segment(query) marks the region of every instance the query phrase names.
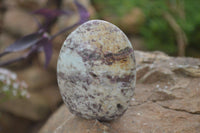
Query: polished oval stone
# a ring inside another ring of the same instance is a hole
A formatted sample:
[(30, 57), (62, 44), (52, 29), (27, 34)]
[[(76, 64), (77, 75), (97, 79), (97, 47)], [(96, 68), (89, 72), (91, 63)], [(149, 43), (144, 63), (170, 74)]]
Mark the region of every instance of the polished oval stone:
[(130, 42), (126, 36), (119, 28), (112, 24), (108, 22), (101, 20), (92, 20), (83, 24), (76, 29), (68, 36), (63, 45), (61, 49), (58, 61), (57, 68), (57, 75), (58, 83), (62, 97), (69, 110), (74, 114), (89, 119), (97, 119), (102, 121), (106, 121), (114, 119), (122, 115), (127, 109), (135, 87), (136, 75), (136, 67), (134, 53), (132, 46)]

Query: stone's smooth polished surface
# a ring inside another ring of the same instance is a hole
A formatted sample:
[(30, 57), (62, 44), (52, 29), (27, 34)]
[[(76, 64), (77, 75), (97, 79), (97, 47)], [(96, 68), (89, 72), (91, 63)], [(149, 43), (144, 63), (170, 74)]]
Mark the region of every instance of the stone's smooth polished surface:
[(127, 109), (135, 87), (136, 73), (136, 67), (134, 53), (132, 46), (125, 34), (116, 26), (108, 22), (101, 20), (92, 20), (85, 23), (80, 26), (68, 36), (63, 45), (61, 49), (58, 61), (57, 68), (57, 73), (58, 83), (62, 97), (65, 103), (71, 112), (79, 116), (89, 119), (96, 119), (104, 121), (111, 120), (116, 118), (122, 115)]

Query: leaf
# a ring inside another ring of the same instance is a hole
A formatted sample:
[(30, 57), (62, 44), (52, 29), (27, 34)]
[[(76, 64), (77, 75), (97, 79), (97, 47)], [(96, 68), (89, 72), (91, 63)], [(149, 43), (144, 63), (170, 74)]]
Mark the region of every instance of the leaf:
[(41, 46), (40, 42), (43, 40), (38, 41), (37, 43), (34, 43), (36, 44), (32, 46), (29, 51), (18, 57), (14, 58), (10, 60), (6, 60), (5, 62), (0, 62), (0, 67), (3, 66), (9, 65), (9, 64), (17, 62), (23, 60), (27, 58), (33, 53), (38, 50)]
[(9, 53), (10, 52), (3, 51), (5, 52), (0, 53), (0, 57), (1, 57)]
[(20, 39), (15, 42), (6, 48), (4, 52), (8, 52), (6, 53), (12, 52), (16, 52), (27, 49), (28, 48), (32, 46), (37, 43), (37, 42), (41, 40), (42, 36), (42, 33), (41, 33), (35, 32), (37, 33), (34, 33), (27, 35)]

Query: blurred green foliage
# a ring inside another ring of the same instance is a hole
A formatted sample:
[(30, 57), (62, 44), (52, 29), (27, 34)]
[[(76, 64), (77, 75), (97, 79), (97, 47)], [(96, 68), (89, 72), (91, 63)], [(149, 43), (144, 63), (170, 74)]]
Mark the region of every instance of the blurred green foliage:
[(177, 41), (176, 34), (164, 17), (164, 15), (166, 12), (170, 14), (186, 35), (188, 40), (188, 44), (186, 48), (186, 53), (188, 48), (194, 48), (192, 49), (200, 48), (200, 9), (199, 4), (200, 6), (200, 0), (116, 0), (118, 1), (110, 0), (103, 1), (101, 0), (92, 0), (93, 4), (96, 5), (96, 8), (103, 9), (98, 11), (99, 18), (105, 15), (112, 15), (116, 16), (121, 17), (126, 14), (135, 7), (139, 7), (145, 15), (145, 23), (141, 27), (139, 33), (144, 37), (146, 47), (150, 50), (160, 50), (168, 53), (169, 54), (176, 54), (178, 49), (177, 48)]

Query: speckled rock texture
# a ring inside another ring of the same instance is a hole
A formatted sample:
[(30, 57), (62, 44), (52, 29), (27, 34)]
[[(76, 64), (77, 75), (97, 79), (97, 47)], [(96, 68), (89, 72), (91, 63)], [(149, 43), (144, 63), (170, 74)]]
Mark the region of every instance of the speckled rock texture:
[(200, 60), (192, 58), (178, 58), (170, 57), (160, 52), (153, 52), (151, 53), (147, 52), (135, 51), (135, 55), (137, 63), (137, 82), (133, 97), (130, 102), (128, 110), (119, 118), (109, 122), (101, 122), (94, 120), (88, 120), (82, 119), (70, 113), (64, 105), (59, 108), (58, 111), (53, 114), (42, 128), (39, 133), (101, 133), (200, 133)]
[(68, 107), (71, 112), (79, 116), (89, 119), (96, 119), (104, 121), (114, 119), (122, 115), (127, 109), (135, 87), (136, 69), (134, 53), (132, 46), (125, 34), (118, 28), (114, 25), (108, 22), (100, 20), (92, 20), (85, 23), (80, 26), (68, 36), (61, 49), (58, 61), (57, 70), (58, 79), (58, 83), (61, 93), (63, 99), (65, 103)]

